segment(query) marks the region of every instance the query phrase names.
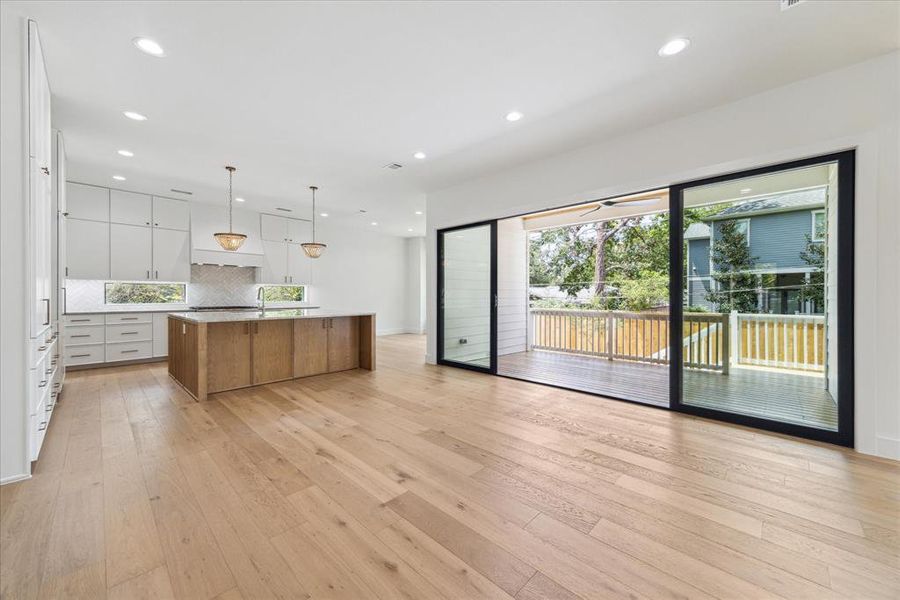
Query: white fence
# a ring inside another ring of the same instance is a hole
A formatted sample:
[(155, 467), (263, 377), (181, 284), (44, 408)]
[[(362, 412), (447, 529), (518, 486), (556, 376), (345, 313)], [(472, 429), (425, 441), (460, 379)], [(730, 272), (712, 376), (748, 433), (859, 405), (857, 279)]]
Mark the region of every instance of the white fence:
[(823, 315), (787, 315), (730, 313), (732, 342), (732, 359), (738, 364), (762, 366), (818, 372), (824, 372), (825, 364), (825, 319)]

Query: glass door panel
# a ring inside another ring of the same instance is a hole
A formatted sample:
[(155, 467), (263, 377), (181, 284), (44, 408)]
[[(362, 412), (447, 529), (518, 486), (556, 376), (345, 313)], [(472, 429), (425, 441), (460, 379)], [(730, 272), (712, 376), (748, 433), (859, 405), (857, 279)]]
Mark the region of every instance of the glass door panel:
[(777, 168), (678, 186), (683, 258), (679, 397), (676, 403), (685, 411), (841, 443), (848, 440), (852, 409), (852, 390), (844, 361), (852, 361), (848, 292), (852, 295), (852, 245), (845, 242), (852, 233), (852, 152)]
[(496, 260), (495, 256), (496, 238), (496, 222), (439, 231), (439, 277), (438, 358), (440, 363), (462, 366), (488, 372), (494, 372), (496, 348), (496, 301)]

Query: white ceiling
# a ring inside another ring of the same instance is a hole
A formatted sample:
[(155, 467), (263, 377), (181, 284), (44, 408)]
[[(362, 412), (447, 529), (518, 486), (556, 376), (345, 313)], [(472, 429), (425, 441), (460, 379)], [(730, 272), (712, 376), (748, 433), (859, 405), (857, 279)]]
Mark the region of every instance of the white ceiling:
[[(72, 179), (110, 185), (113, 173), (129, 178), (116, 187), (171, 195), (170, 187), (193, 190), (195, 200), (222, 202), (225, 179), (224, 164), (236, 164), (235, 193), (246, 198), (245, 208), (269, 211), (284, 205), (308, 217), (308, 184), (320, 185), (319, 204), (337, 220), (366, 228), (375, 219), (379, 230), (398, 235), (424, 235), (424, 197), (428, 192), (502, 168), (692, 112), (897, 49), (898, 2), (807, 2), (782, 13), (777, 0), (746, 2), (242, 2), (19, 2), (4, 7), (38, 20), (53, 94), (54, 126), (64, 130)], [(136, 50), (130, 41), (139, 34), (157, 39), (169, 56), (155, 59)], [(656, 49), (676, 35), (693, 41), (687, 52), (663, 60)], [(142, 124), (123, 118), (122, 110), (137, 110), (150, 118)], [(514, 108), (526, 114), (520, 122), (508, 123), (503, 116)], [(117, 156), (120, 147), (134, 151), (134, 159)], [(381, 167), (391, 161), (405, 165), (395, 172)], [(419, 149), (429, 154), (423, 162), (411, 157)]]

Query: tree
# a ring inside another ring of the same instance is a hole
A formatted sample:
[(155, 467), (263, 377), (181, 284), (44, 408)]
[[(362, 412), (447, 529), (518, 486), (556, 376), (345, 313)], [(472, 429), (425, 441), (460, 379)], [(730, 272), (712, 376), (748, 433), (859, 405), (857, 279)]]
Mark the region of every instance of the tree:
[(593, 229), (591, 225), (573, 226), (544, 230), (533, 236), (531, 240), (530, 256), (531, 260), (530, 272), (532, 284), (545, 285), (557, 285), (571, 297), (575, 297), (580, 290), (587, 288), (590, 284), (594, 267), (593, 263), (594, 243)]
[(808, 279), (801, 288), (799, 294), (801, 302), (812, 301), (816, 311), (824, 310), (825, 244), (821, 241), (813, 241), (811, 236), (807, 233), (805, 250), (800, 252), (800, 257), (813, 269)]
[(758, 276), (750, 272), (758, 257), (752, 256), (745, 233), (740, 229), (738, 221), (726, 220), (717, 223), (718, 237), (714, 237), (712, 252), (713, 273), (711, 278), (717, 283), (707, 295), (707, 299), (714, 304), (719, 312), (756, 312), (758, 303), (757, 298)]

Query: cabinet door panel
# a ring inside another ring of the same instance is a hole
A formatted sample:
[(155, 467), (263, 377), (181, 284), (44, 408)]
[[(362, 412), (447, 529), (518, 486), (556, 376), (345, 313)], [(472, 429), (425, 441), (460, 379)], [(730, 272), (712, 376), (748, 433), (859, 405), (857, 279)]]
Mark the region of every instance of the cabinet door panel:
[(292, 356), (293, 340), (293, 331), (292, 320), (280, 320), (278, 321), (257, 321), (250, 324), (253, 331), (253, 384), (260, 384), (292, 378), (293, 364)]
[(67, 277), (71, 279), (110, 279), (110, 227), (109, 223), (68, 218), (66, 222), (66, 245)]
[(153, 269), (152, 278), (161, 281), (181, 281), (186, 282), (190, 280), (190, 255), (189, 232), (183, 231), (153, 228), (152, 232), (153, 238)]
[(283, 242), (287, 240), (287, 218), (266, 214), (260, 214), (261, 235), (263, 240)]
[(114, 280), (127, 280), (138, 281), (149, 280), (152, 274), (151, 229), (147, 227), (117, 224), (109, 224), (110, 246), (110, 278)]
[(297, 219), (286, 219), (287, 223), (287, 231), (286, 233), (287, 241), (297, 244), (312, 241), (312, 229), (311, 222)]
[(260, 272), (260, 279), (259, 283), (278, 284), (282, 284), (287, 283), (287, 250), (288, 244), (285, 242), (269, 241), (265, 240), (262, 242), (264, 254), (263, 266)]
[(212, 393), (249, 386), (252, 382), (251, 363), (252, 353), (251, 347), (250, 322), (236, 322), (234, 323), (211, 323), (207, 325), (207, 376), (208, 393)]
[(327, 326), (328, 320), (323, 318), (318, 319), (298, 319), (294, 321), (294, 360), (293, 373), (294, 377), (304, 377), (328, 372), (328, 333)]
[(151, 213), (152, 209), (151, 196), (118, 190), (110, 190), (110, 222), (123, 224), (147, 226), (151, 226)]
[(310, 272), (312, 260), (304, 254), (303, 249), (297, 244), (288, 243), (287, 248), (287, 256), (288, 267), (287, 271), (288, 279), (288, 283), (297, 284), (307, 284), (309, 281)]
[(328, 337), (328, 371), (333, 372), (359, 368), (359, 336), (358, 317), (340, 317), (338, 318), (329, 318)]
[(67, 216), (73, 218), (100, 221), (109, 221), (109, 189), (95, 186), (68, 182), (66, 186), (66, 202)]
[(153, 357), (162, 357), (167, 356), (168, 350), (168, 316), (164, 313), (154, 313), (152, 319)]
[(184, 201), (160, 197), (153, 197), (153, 226), (184, 231), (189, 231), (190, 221), (190, 208), (188, 203)]

